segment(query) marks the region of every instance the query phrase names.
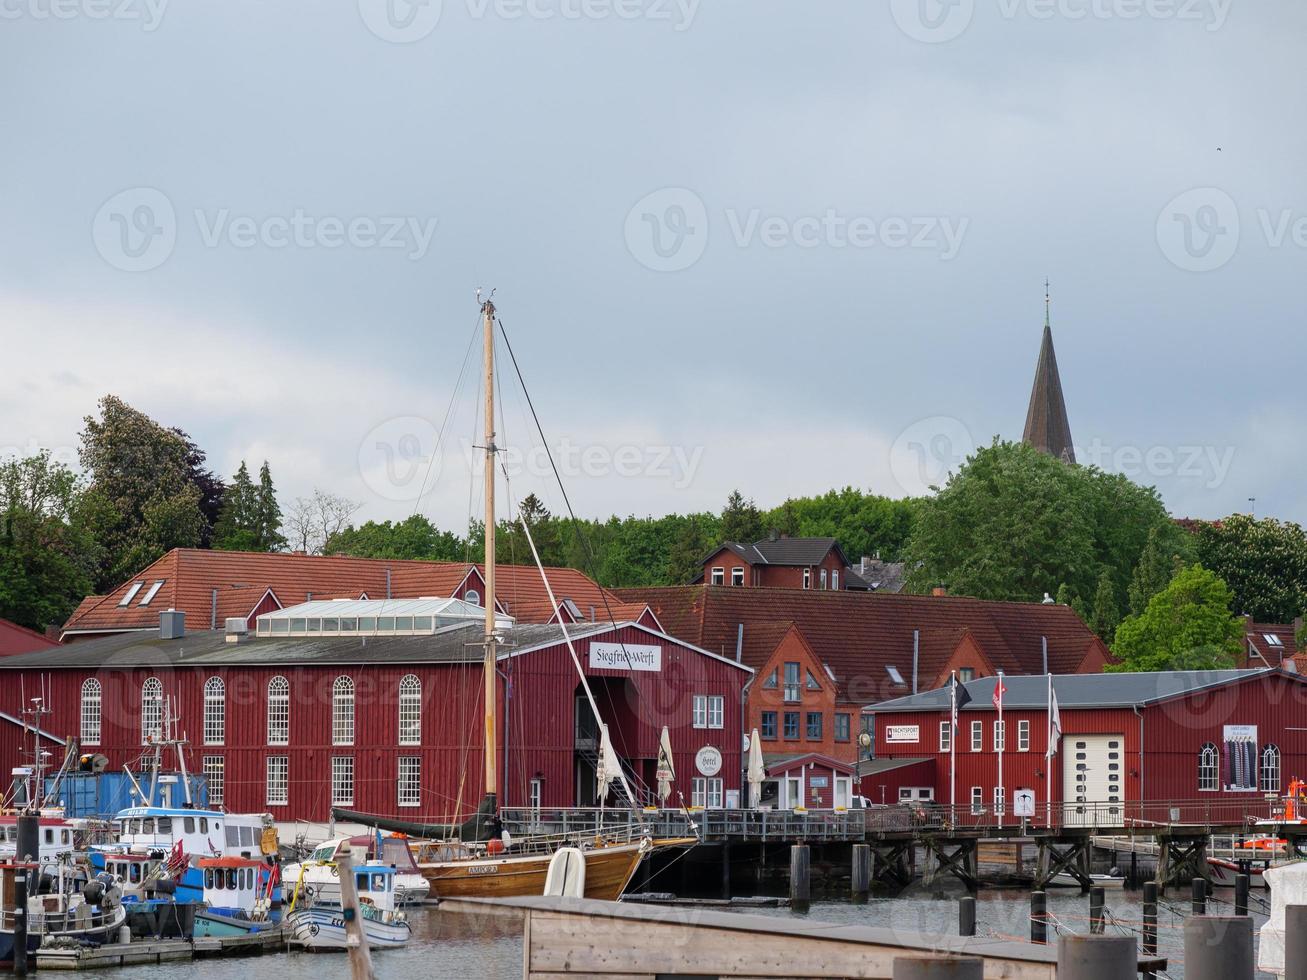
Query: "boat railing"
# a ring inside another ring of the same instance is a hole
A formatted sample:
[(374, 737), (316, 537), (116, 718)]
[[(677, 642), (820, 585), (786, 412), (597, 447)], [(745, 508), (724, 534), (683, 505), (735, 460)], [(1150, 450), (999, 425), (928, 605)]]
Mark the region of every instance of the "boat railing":
[[(28, 910), (27, 919), (27, 930), (29, 935), (48, 935), (71, 932), (98, 931), (115, 927), (126, 919), (126, 909), (120, 905), (108, 909), (81, 905), (71, 910), (61, 911)], [(12, 932), (15, 924), (15, 910), (0, 910), (0, 932)]]
[(560, 808), (509, 808), (500, 812), (504, 827), (515, 838), (563, 838), (599, 837), (608, 840), (626, 838), (727, 840), (734, 839), (771, 839), (846, 840), (864, 835), (866, 827), (864, 810), (680, 809), (632, 811), (627, 810)]

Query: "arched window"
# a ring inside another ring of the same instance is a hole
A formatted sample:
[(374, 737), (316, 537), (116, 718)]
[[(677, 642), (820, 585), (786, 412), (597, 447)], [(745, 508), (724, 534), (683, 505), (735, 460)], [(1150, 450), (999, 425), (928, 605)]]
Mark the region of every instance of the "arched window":
[(1263, 747), (1261, 755), (1259, 788), (1262, 793), (1279, 793), (1281, 784), (1280, 771), (1281, 756), (1279, 748), (1274, 744), (1268, 744)]
[(150, 677), (142, 684), (141, 705), (141, 744), (147, 744), (162, 737), (163, 709), (163, 691), (161, 682), (158, 678)]
[(1198, 791), (1215, 791), (1219, 790), (1218, 765), (1218, 754), (1215, 745), (1211, 743), (1205, 743), (1200, 750), (1198, 761)]
[(421, 745), (422, 724), (421, 713), (421, 682), (416, 675), (410, 674), (403, 677), (399, 685), (399, 745)]
[(267, 744), (271, 746), (284, 746), (289, 744), (289, 683), (284, 676), (276, 676), (269, 681), (267, 696)]
[(95, 678), (88, 678), (83, 684), (81, 690), (80, 717), (80, 740), (83, 745), (99, 745), (101, 738), (101, 714), (102, 690), (100, 682)]
[(479, 592), (475, 590), (467, 590), (465, 593), (465, 601), (478, 606), (481, 604), (481, 597)]
[(204, 745), (223, 745), (225, 740), (225, 686), (222, 678), (214, 676), (207, 679), (204, 686), (203, 707), (203, 725)]
[(355, 718), (355, 690), (353, 681), (347, 676), (338, 676), (333, 683), (332, 738), (332, 745), (350, 745), (354, 744)]

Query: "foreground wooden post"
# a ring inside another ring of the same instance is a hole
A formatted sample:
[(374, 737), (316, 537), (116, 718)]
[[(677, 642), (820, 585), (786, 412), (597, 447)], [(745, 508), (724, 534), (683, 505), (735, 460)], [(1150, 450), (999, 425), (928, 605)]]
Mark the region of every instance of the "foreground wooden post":
[(974, 937), (976, 933), (976, 897), (969, 895), (959, 898), (959, 937)]
[(1138, 963), (1136, 940), (1131, 936), (1064, 935), (1058, 942), (1057, 980), (1133, 980), (1137, 971)]
[(968, 957), (928, 956), (926, 957), (900, 957), (893, 961), (892, 974), (893, 980), (983, 980), (984, 961), (980, 958)]
[[(1143, 889), (1143, 922), (1142, 951), (1145, 956), (1156, 956), (1158, 949), (1158, 885), (1155, 881), (1145, 882)], [(1144, 975), (1146, 980), (1155, 980), (1156, 974), (1148, 970)]]
[(1250, 875), (1243, 873), (1236, 875), (1235, 896), (1235, 911), (1237, 915), (1248, 915), (1250, 880)]
[(1189, 917), (1184, 924), (1184, 963), (1186, 980), (1252, 980), (1254, 968), (1253, 949), (1253, 926), (1251, 918), (1246, 916), (1204, 916)]
[(790, 899), (793, 906), (802, 909), (807, 909), (810, 901), (810, 853), (808, 845), (802, 844), (791, 845), (790, 864)]
[(341, 896), (341, 903), (346, 929), (349, 960), (353, 980), (375, 980), (366, 933), (356, 887), (352, 859), (349, 848), (345, 847), (337, 859)]
[(854, 898), (864, 898), (869, 894), (872, 872), (872, 856), (870, 844), (853, 844), (852, 849), (851, 874), (851, 888)]
[(1047, 897), (1044, 891), (1032, 891), (1031, 896), (1031, 915), (1030, 934), (1032, 943), (1047, 944)]
[(1307, 906), (1287, 905), (1285, 910), (1286, 916), (1285, 921), (1284, 968), (1283, 980), (1307, 980)]
[(1090, 917), (1090, 934), (1100, 935), (1104, 933), (1105, 903), (1105, 889), (1100, 886), (1093, 886), (1090, 891), (1090, 901), (1089, 905)]
[(1204, 916), (1206, 913), (1207, 883), (1203, 878), (1194, 878), (1192, 881), (1192, 915), (1197, 916)]

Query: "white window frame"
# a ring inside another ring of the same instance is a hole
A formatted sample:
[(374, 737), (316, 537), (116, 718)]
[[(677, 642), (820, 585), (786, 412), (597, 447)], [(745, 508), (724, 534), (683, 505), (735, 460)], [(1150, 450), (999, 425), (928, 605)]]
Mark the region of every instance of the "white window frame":
[(538, 813), (542, 805), (543, 789), (544, 779), (536, 777), (529, 780), (528, 787), (528, 805), (534, 812)]
[(1269, 743), (1263, 747), (1259, 756), (1259, 788), (1262, 793), (1271, 794), (1279, 794), (1281, 785), (1281, 753), (1277, 744)]
[(1200, 747), (1198, 762), (1198, 792), (1217, 792), (1220, 788), (1220, 757), (1215, 745), (1209, 742)]
[(839, 570), (831, 570), (831, 590), (838, 591), (840, 587), (839, 582)]
[(820, 590), (827, 590), (828, 586), (828, 574), (827, 569), (823, 567), (819, 571), (819, 576)]
[(144, 596), (139, 603), (139, 607), (144, 607), (149, 605), (159, 592), (165, 581), (166, 580), (156, 580), (151, 585)]
[(422, 681), (414, 674), (407, 674), (400, 680), (398, 691), (398, 744), (402, 746), (417, 746), (422, 744)]
[(939, 752), (950, 752), (952, 749), (952, 738), (951, 721), (945, 721), (939, 722)]
[(266, 716), (266, 742), (268, 746), (285, 746), (289, 744), (290, 724), (290, 691), (289, 682), (286, 677), (279, 675), (269, 679), (267, 693)]
[(993, 726), (993, 743), (995, 752), (1005, 751), (1006, 735), (1006, 719), (1000, 720), (996, 719)]
[(117, 605), (123, 607), (129, 606), (132, 600), (144, 585), (144, 581), (137, 581), (132, 584)]
[(811, 568), (804, 568), (803, 571), (802, 581), (803, 583), (802, 588), (805, 590), (811, 590)]
[(223, 746), (225, 742), (225, 722), (226, 718), (225, 683), (221, 677), (211, 676), (205, 682), (203, 692), (203, 744), (207, 746)]
[(202, 757), (202, 771), (205, 777), (208, 790), (208, 805), (212, 808), (216, 809), (225, 805), (225, 760), (223, 756), (206, 755)]
[(974, 815), (979, 815), (984, 813), (984, 791), (982, 786), (973, 786), (971, 789), (971, 813)]
[(98, 679), (91, 677), (84, 681), (81, 688), (80, 703), (80, 744), (85, 745), (100, 745), (102, 731), (102, 687)]
[(481, 605), (481, 596), (478, 590), (469, 589), (465, 591), (465, 596), (464, 601), (479, 606)]
[(1031, 722), (1027, 719), (1018, 720), (1018, 739), (1017, 748), (1019, 752), (1026, 752), (1030, 751), (1031, 739)]
[[(796, 704), (801, 702), (804, 680), (802, 663), (790, 661), (784, 663), (782, 667), (782, 689), (783, 701), (788, 704)], [(795, 678), (793, 682), (790, 681), (788, 667), (795, 665)]]
[(355, 686), (352, 678), (341, 674), (333, 680), (332, 697), (332, 746), (353, 746), (355, 737)]
[(1005, 788), (1001, 786), (995, 786), (993, 792), (994, 813), (997, 815), (1003, 815), (1006, 811), (1006, 799)]
[(983, 751), (984, 739), (983, 720), (973, 720), (971, 723), (971, 752), (979, 752)]
[(725, 584), (725, 568), (721, 566), (711, 568), (710, 579), (710, 584), (716, 586), (721, 586)]
[(155, 677), (149, 677), (142, 683), (141, 694), (141, 745), (151, 744), (152, 737), (162, 738), (163, 712), (163, 691), (161, 679)]
[(401, 808), (415, 808), (421, 806), (421, 758), (417, 756), (402, 756), (398, 758), (397, 771), (397, 806)]
[(723, 779), (719, 777), (693, 777), (692, 782), (692, 800), (691, 805), (708, 809), (721, 809), (723, 805), (724, 794), (723, 787)]
[(724, 695), (709, 695), (707, 706), (707, 728), (712, 729), (722, 729), (724, 725)]
[(741, 587), (745, 585), (745, 571), (743, 567), (737, 566), (732, 568), (731, 573), (731, 585), (734, 587)]
[(352, 756), (331, 756), (331, 801), (333, 806), (353, 806), (355, 795), (354, 777), (355, 773), (355, 760)]
[(265, 805), (270, 806), (289, 806), (289, 756), (267, 756), (266, 761), (265, 792)]

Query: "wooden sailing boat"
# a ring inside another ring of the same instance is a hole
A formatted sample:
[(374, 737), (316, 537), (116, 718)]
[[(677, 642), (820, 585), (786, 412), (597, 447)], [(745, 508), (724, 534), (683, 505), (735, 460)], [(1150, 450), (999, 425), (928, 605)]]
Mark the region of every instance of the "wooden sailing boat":
[[(505, 848), (499, 823), (496, 697), (496, 665), (499, 642), (496, 619), (495, 534), (496, 530), (495, 489), (494, 344), (495, 307), (489, 299), (481, 305), (484, 327), (485, 455), (485, 622), (482, 643), (484, 650), (484, 752), (485, 796), (475, 815), (460, 826), (421, 826), (339, 810), (333, 811), (337, 819), (353, 820), (436, 840), (414, 845), (419, 870), (430, 884), (432, 898), (542, 896), (549, 866), (559, 847), (576, 847), (577, 840), (533, 839)], [(598, 838), (583, 842), (586, 898), (616, 901), (631, 880), (643, 859), (655, 848), (696, 844), (696, 839), (615, 841)], [(624, 779), (601, 724), (609, 761), (607, 777)], [(552, 605), (558, 608), (548, 578), (544, 578)]]

